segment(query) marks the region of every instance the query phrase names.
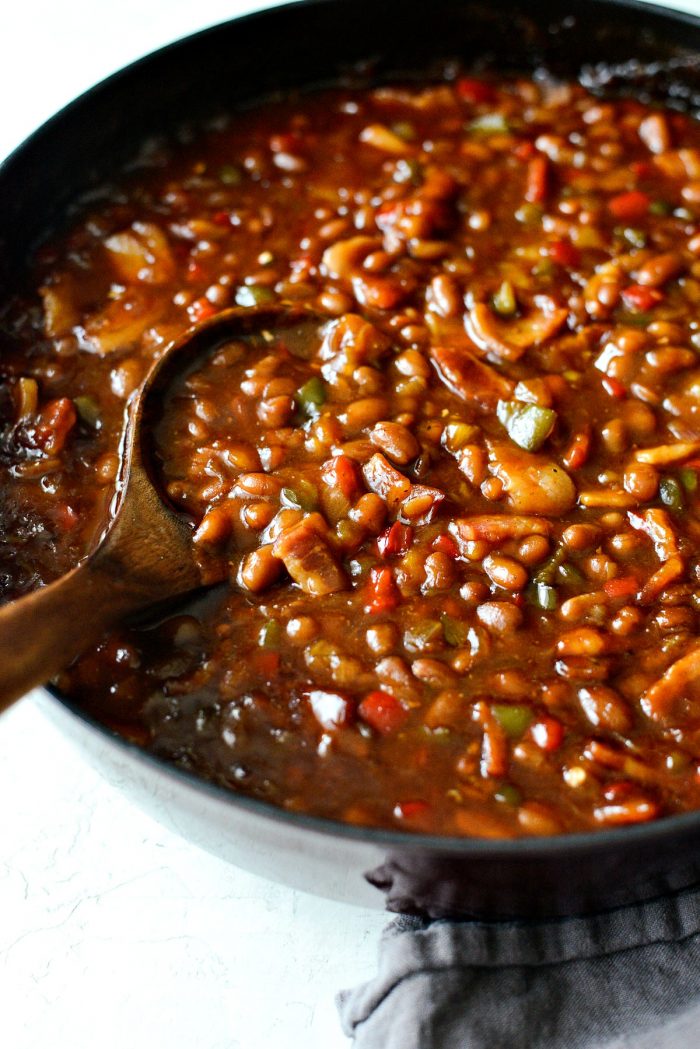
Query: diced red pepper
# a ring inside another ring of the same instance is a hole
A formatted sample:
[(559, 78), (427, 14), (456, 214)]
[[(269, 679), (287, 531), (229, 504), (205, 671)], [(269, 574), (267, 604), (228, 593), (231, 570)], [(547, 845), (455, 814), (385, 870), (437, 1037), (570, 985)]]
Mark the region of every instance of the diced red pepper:
[(36, 431), (36, 441), (48, 455), (59, 455), (65, 445), (68, 435), (77, 423), (77, 415), (73, 401), (65, 397), (61, 397), (50, 401), (42, 408), (37, 420)]
[(403, 819), (410, 819), (421, 816), (429, 811), (430, 807), (426, 801), (416, 799), (414, 800), (408, 800), (397, 803), (394, 809), (394, 814), (396, 818)]
[(187, 263), (186, 278), (189, 283), (194, 283), (205, 278), (205, 271), (203, 266), (196, 260), (192, 259)]
[(457, 94), (460, 98), (473, 104), (477, 104), (491, 102), (495, 99), (495, 92), (491, 85), (475, 78), (467, 77), (460, 77), (455, 84)]
[(617, 195), (609, 200), (608, 205), (609, 210), (614, 217), (621, 221), (636, 221), (645, 217), (648, 213), (650, 202), (649, 196), (641, 191), (635, 190)]
[(603, 588), (607, 596), (612, 599), (625, 598), (630, 597), (636, 594), (640, 588), (639, 581), (633, 576), (626, 576), (611, 579), (605, 582)]
[(551, 752), (557, 750), (563, 742), (565, 731), (563, 726), (560, 721), (555, 718), (548, 716), (544, 716), (536, 721), (530, 728), (530, 734), (534, 742), (543, 750), (547, 752)]
[(661, 302), (664, 297), (663, 293), (657, 289), (638, 285), (631, 285), (622, 290), (622, 298), (626, 307), (636, 312), (646, 312), (654, 306)]
[(400, 601), (400, 593), (396, 584), (392, 571), (389, 567), (373, 567), (371, 571), (368, 586), (368, 601), (366, 609), (370, 614), (377, 614), (394, 609)]
[(269, 680), (277, 675), (280, 665), (280, 657), (279, 653), (273, 651), (259, 650), (251, 656), (251, 662), (254, 670), (264, 678)]
[(653, 171), (653, 166), (647, 161), (635, 161), (630, 165), (630, 169), (636, 177), (636, 178), (641, 179), (648, 177)]
[(298, 154), (304, 147), (304, 141), (301, 136), (293, 132), (285, 132), (272, 135), (269, 140), (269, 146), (272, 152), (282, 152), (292, 154)]
[(189, 305), (187, 309), (189, 318), (192, 323), (197, 323), (206, 319), (214, 315), (217, 311), (217, 307), (204, 297), (196, 300)]
[(518, 159), (522, 161), (529, 160), (536, 152), (535, 148), (532, 142), (528, 141), (523, 141), (516, 146), (513, 151), (513, 155)]
[(359, 717), (381, 734), (388, 735), (400, 729), (408, 716), (408, 712), (396, 697), (391, 694), (381, 690), (376, 690), (369, 693), (360, 703), (358, 709)]
[(542, 203), (546, 198), (548, 190), (549, 174), (549, 160), (545, 155), (537, 154), (528, 163), (526, 178), (525, 199), (530, 203)]
[(589, 456), (591, 447), (591, 434), (590, 429), (585, 429), (574, 435), (567, 450), (563, 456), (563, 463), (568, 470), (575, 470), (581, 468), (586, 462)]
[(432, 544), (432, 548), (437, 551), (441, 552), (454, 559), (458, 558), (459, 550), (456, 541), (449, 535), (443, 533), (435, 538)]
[(379, 552), (382, 557), (387, 557), (406, 552), (410, 546), (413, 539), (413, 529), (409, 526), (396, 522), (378, 536), (377, 540), (377, 544)]
[(227, 227), (231, 225), (231, 218), (230, 213), (224, 210), (219, 210), (213, 214), (212, 219), (213, 223), (218, 226)]
[(548, 252), (550, 258), (556, 263), (566, 268), (575, 267), (580, 264), (581, 258), (579, 250), (572, 244), (568, 241), (562, 240), (558, 240), (549, 245)]
[(357, 466), (355, 462), (345, 455), (338, 455), (327, 461), (321, 466), (321, 477), (328, 486), (338, 488), (346, 499), (352, 503), (359, 496), (361, 489)]
[(609, 395), (618, 399), (625, 399), (627, 392), (623, 384), (613, 377), (605, 377), (602, 381), (602, 386)]
[(54, 519), (61, 530), (66, 531), (72, 530), (79, 523), (79, 514), (68, 504), (61, 504), (54, 510)]

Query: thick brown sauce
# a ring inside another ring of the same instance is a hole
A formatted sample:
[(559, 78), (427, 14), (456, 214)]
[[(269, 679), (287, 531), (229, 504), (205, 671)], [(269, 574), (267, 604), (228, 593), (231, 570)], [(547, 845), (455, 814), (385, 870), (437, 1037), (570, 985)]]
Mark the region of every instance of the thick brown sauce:
[(205, 777), (289, 808), (359, 823), (474, 835), (544, 834), (633, 823), (700, 806), (698, 475), (700, 468), (700, 129), (690, 118), (628, 101), (601, 102), (576, 86), (462, 79), (429, 87), (327, 92), (248, 112), (171, 146), (149, 146), (137, 171), (110, 188), (63, 239), (41, 250), (25, 299), (11, 303), (3, 316), (0, 374), (1, 583), (8, 600), (59, 575), (85, 554), (103, 524), (114, 481), (124, 404), (162, 348), (187, 325), (230, 305), (274, 301), (306, 302), (330, 318), (294, 332), (225, 344), (172, 387), (155, 433), (167, 496), (191, 515), (202, 554), (224, 560), (232, 581), (156, 623), (115, 633), (59, 677), (60, 686), (128, 737)]

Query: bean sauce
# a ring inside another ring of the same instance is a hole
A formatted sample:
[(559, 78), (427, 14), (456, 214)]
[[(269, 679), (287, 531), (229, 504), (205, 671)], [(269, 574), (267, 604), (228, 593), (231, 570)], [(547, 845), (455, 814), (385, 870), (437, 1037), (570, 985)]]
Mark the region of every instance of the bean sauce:
[(468, 836), (547, 835), (633, 824), (700, 807), (700, 522), (700, 128), (691, 117), (631, 100), (595, 98), (574, 83), (460, 77), (433, 83), (330, 90), (277, 101), (145, 145), (133, 164), (77, 210), (69, 231), (38, 250), (26, 290), (2, 308), (0, 371), (0, 586), (8, 601), (59, 576), (88, 552), (108, 519), (125, 408), (155, 359), (189, 325), (228, 307), (287, 302), (312, 308), (287, 329), (225, 342), (184, 370), (170, 387), (152, 432), (162, 495), (188, 517), (201, 559), (218, 562), (228, 583), (106, 637), (58, 677), (58, 686), (106, 724), (184, 769), (281, 807), (353, 823)]

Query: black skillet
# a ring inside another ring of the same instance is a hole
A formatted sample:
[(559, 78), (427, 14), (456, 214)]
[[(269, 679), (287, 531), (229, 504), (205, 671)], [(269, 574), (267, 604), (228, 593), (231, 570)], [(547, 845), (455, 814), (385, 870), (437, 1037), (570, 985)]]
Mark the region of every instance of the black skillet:
[[(37, 131), (0, 168), (0, 305), (20, 279), (31, 248), (68, 220), (79, 196), (111, 176), (147, 136), (166, 134), (183, 121), (209, 116), (272, 93), (331, 81), (362, 65), (363, 75), (375, 80), (440, 69), (452, 59), (471, 67), (530, 72), (544, 69), (606, 92), (623, 91), (700, 112), (700, 19), (643, 4), (613, 0), (532, 0), (526, 5), (504, 0), (475, 3), (452, 0), (309, 0), (233, 21), (174, 44), (125, 69), (82, 96)], [(488, 917), (561, 916), (611, 908), (700, 882), (700, 812), (637, 827), (554, 838), (499, 841), (443, 838), (353, 827), (292, 813), (226, 791), (173, 768), (114, 735), (53, 690), (41, 690), (40, 705), (107, 778), (157, 818), (192, 841), (248, 869), (319, 895), (428, 915), (467, 914)], [(27, 778), (43, 775), (31, 766), (31, 749), (27, 748)]]

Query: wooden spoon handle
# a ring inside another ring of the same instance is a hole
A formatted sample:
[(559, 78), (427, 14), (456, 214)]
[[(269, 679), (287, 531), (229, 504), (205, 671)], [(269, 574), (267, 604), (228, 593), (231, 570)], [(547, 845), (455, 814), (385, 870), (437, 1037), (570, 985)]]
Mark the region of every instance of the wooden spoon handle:
[(143, 594), (115, 583), (114, 571), (98, 559), (90, 559), (55, 582), (0, 608), (0, 712), (32, 688), (45, 682), (101, 637), (104, 632), (127, 614), (145, 605)]

